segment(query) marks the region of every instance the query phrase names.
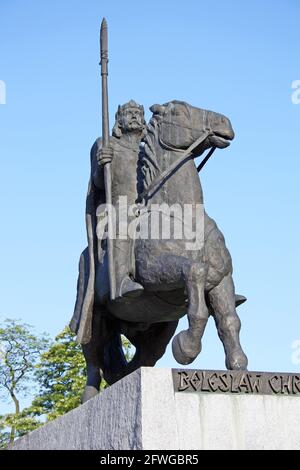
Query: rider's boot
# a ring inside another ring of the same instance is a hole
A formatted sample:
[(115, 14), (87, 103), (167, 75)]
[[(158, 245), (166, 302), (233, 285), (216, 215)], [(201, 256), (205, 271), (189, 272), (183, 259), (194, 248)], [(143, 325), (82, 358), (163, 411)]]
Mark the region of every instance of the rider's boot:
[(141, 295), (144, 290), (143, 286), (134, 280), (129, 274), (130, 270), (129, 266), (130, 262), (129, 263), (131, 245), (130, 240), (124, 240), (116, 239), (114, 243), (115, 270), (116, 280), (116, 298), (125, 297), (137, 297)]

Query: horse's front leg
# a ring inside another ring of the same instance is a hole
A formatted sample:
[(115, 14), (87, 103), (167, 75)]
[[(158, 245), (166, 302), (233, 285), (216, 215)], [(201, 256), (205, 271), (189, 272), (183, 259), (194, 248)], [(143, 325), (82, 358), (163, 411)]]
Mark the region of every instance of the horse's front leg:
[(220, 283), (220, 284), (211, 290), (208, 295), (210, 307), (215, 321), (218, 333), (224, 347), (226, 358), (226, 367), (230, 370), (245, 370), (247, 367), (248, 361), (246, 356), (242, 349), (239, 336), (241, 324), (240, 320), (236, 312), (236, 301), (234, 285), (231, 274), (226, 275)]
[(207, 269), (204, 264), (194, 263), (185, 263), (182, 272), (185, 283), (188, 296), (188, 309), (187, 314), (188, 318), (189, 328), (177, 334), (173, 339), (172, 346), (173, 355), (177, 362), (185, 365), (191, 363), (197, 357), (201, 350), (201, 341), (209, 315), (208, 309), (206, 304), (204, 292)]

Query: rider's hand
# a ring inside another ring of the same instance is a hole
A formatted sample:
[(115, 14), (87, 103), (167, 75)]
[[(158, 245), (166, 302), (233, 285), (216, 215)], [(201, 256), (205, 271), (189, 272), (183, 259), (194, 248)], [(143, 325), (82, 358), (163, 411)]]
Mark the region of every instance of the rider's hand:
[(107, 147), (102, 149), (100, 149), (98, 150), (96, 156), (98, 164), (98, 165), (102, 166), (108, 163), (112, 163), (111, 162), (113, 158), (113, 148), (110, 146)]

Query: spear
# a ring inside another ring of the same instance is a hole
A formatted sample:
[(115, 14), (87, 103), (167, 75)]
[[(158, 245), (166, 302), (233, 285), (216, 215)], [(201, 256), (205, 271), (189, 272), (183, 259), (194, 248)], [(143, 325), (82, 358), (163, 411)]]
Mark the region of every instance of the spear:
[[(102, 149), (108, 148), (109, 142), (109, 124), (108, 101), (108, 89), (107, 85), (108, 67), (108, 40), (107, 23), (104, 17), (101, 24), (100, 37), (100, 60), (102, 84)], [(104, 165), (104, 173), (105, 191), (107, 208), (108, 224), (107, 251), (108, 249), (108, 271), (110, 290), (110, 299), (115, 300), (115, 293), (116, 289), (113, 250), (113, 234), (112, 205), (112, 199), (111, 166), (110, 162)]]

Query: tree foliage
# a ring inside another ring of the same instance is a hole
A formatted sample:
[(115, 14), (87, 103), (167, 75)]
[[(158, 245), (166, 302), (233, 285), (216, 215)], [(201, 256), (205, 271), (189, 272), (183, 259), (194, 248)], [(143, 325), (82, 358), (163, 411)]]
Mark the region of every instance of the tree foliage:
[(41, 354), (48, 346), (48, 338), (44, 335), (40, 337), (34, 334), (31, 326), (16, 320), (6, 319), (0, 327), (0, 391), (2, 398), (10, 400), (14, 407), (14, 412), (5, 415), (0, 417), (0, 421), (1, 441), (13, 443), (14, 439), (27, 432), (35, 427), (35, 421), (32, 417), (27, 417), (21, 412), (20, 403), (20, 397), (26, 397), (32, 393), (35, 366)]
[[(32, 333), (31, 327), (14, 320), (7, 320), (3, 328), (0, 328), (0, 386), (15, 404), (15, 411), (0, 417), (0, 447), (12, 443), (15, 438), (19, 437), (49, 421), (54, 419), (79, 406), (82, 393), (84, 389), (86, 380), (86, 366), (81, 347), (76, 341), (72, 332), (67, 326), (55, 339), (51, 344), (46, 337), (39, 338)], [(30, 393), (34, 397), (30, 406), (21, 411), (18, 395), (27, 397)], [(132, 358), (131, 344), (124, 336), (122, 342), (125, 355), (128, 361)], [(102, 380), (101, 390), (108, 385)], [(32, 392), (37, 389), (36, 396)]]
[(13, 442), (11, 438), (11, 429), (14, 429), (14, 439), (21, 437), (31, 431), (37, 428), (43, 424), (42, 422), (28, 414), (26, 409), (19, 413), (20, 414), (10, 413), (0, 416), (0, 448), (5, 448), (8, 444), (12, 444)]

